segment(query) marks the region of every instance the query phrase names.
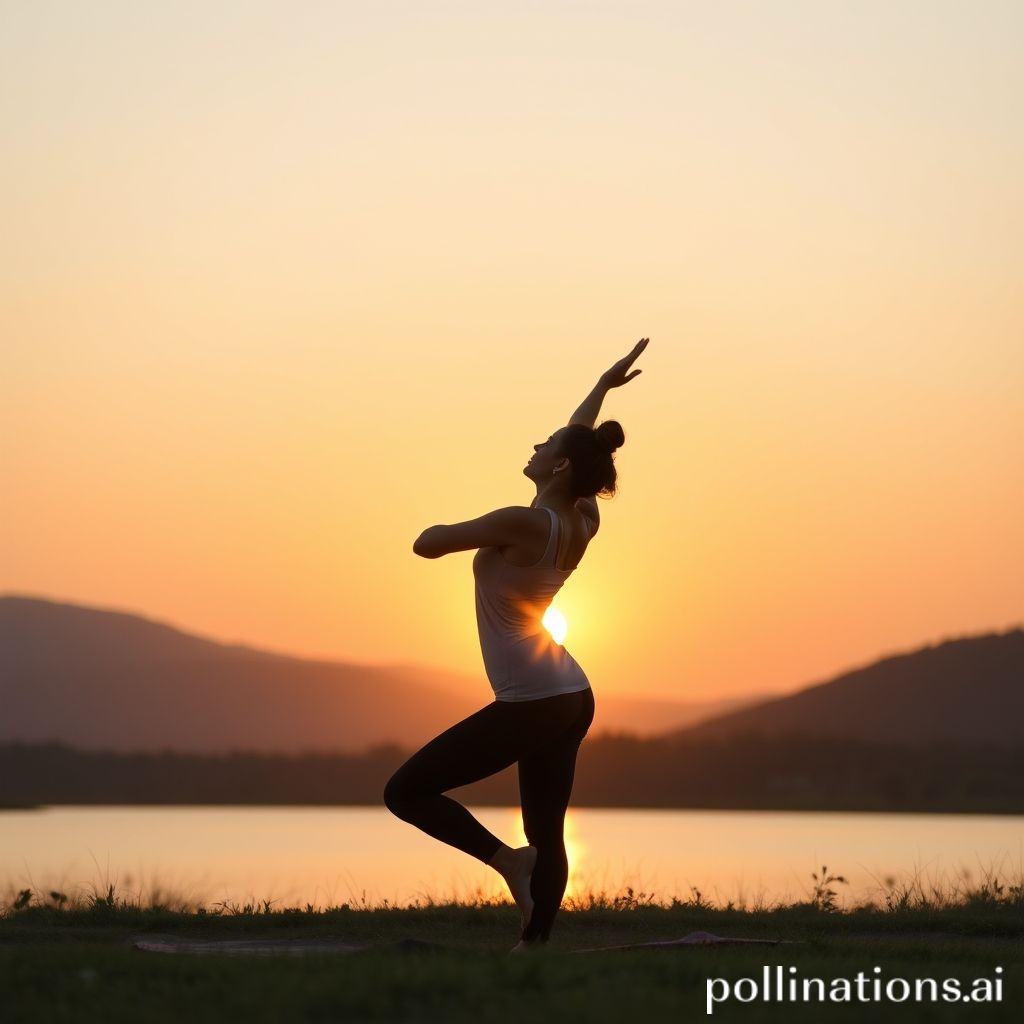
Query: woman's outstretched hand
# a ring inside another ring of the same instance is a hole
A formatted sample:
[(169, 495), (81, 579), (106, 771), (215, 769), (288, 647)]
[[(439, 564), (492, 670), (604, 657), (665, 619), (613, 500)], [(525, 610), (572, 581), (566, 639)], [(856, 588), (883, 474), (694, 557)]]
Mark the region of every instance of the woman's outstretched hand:
[(647, 346), (650, 338), (641, 338), (628, 355), (619, 360), (600, 377), (601, 383), (607, 388), (620, 387), (642, 372), (638, 369), (628, 372), (629, 368)]

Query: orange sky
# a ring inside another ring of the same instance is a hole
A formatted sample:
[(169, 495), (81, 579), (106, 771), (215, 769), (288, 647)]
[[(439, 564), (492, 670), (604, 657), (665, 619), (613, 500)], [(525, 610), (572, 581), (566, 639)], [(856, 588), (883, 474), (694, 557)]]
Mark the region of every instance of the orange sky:
[(570, 623), (566, 643), (599, 690), (697, 698), (797, 687), (884, 655), (953, 636), (1008, 627), (1024, 620), (1024, 402), (1024, 110), (1024, 8), (1014, 4), (872, 3), (838, 7), (803, 4), (340, 5), (23, 5), (7, 8), (0, 52), (5, 127), (0, 164), (3, 514), (0, 590), (139, 612), (215, 638), (342, 660), (436, 664), (477, 674), (487, 699), (473, 616), (471, 552), (428, 562), (410, 551), (421, 529), (533, 498), (521, 469), (535, 444), (566, 420), (601, 371), (647, 334), (639, 379), (611, 395), (604, 411), (624, 424), (619, 497), (602, 505), (602, 532), (556, 602)]

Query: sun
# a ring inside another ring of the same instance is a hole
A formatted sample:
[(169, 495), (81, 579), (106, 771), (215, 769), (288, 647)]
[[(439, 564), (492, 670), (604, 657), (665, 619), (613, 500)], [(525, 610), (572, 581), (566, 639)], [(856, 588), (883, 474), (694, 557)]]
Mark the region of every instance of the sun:
[(542, 619), (542, 623), (552, 637), (559, 645), (563, 644), (565, 638), (567, 633), (567, 623), (563, 614), (556, 608), (553, 605), (548, 607)]

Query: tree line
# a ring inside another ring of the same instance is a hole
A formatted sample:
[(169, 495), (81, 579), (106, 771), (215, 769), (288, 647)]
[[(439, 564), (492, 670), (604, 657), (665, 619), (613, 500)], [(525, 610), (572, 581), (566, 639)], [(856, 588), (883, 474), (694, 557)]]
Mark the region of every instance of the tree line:
[[(586, 739), (579, 753), (572, 803), (577, 806), (612, 807), (992, 813), (1024, 813), (1024, 745), (981, 745), (942, 741), (914, 746), (795, 734), (771, 738), (755, 735), (699, 740), (679, 737), (648, 739), (607, 733)], [(358, 753), (309, 753), (286, 755), (239, 751), (220, 754), (124, 753), (79, 750), (65, 744), (8, 744), (0, 746), (0, 805), (94, 804), (248, 804), (381, 805), (384, 783), (412, 751), (385, 743)], [(518, 804), (516, 769), (514, 765), (495, 776), (450, 792), (470, 805), (514, 806)]]

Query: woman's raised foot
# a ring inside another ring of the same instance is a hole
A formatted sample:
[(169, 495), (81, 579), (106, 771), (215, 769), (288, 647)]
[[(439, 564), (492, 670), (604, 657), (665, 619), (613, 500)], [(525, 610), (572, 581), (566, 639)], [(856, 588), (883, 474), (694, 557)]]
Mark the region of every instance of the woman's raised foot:
[(527, 927), (533, 912), (533, 900), (530, 890), (531, 877), (536, 863), (538, 852), (535, 847), (529, 846), (513, 849), (503, 845), (489, 863), (502, 875), (508, 886), (513, 899), (521, 913), (522, 930)]

